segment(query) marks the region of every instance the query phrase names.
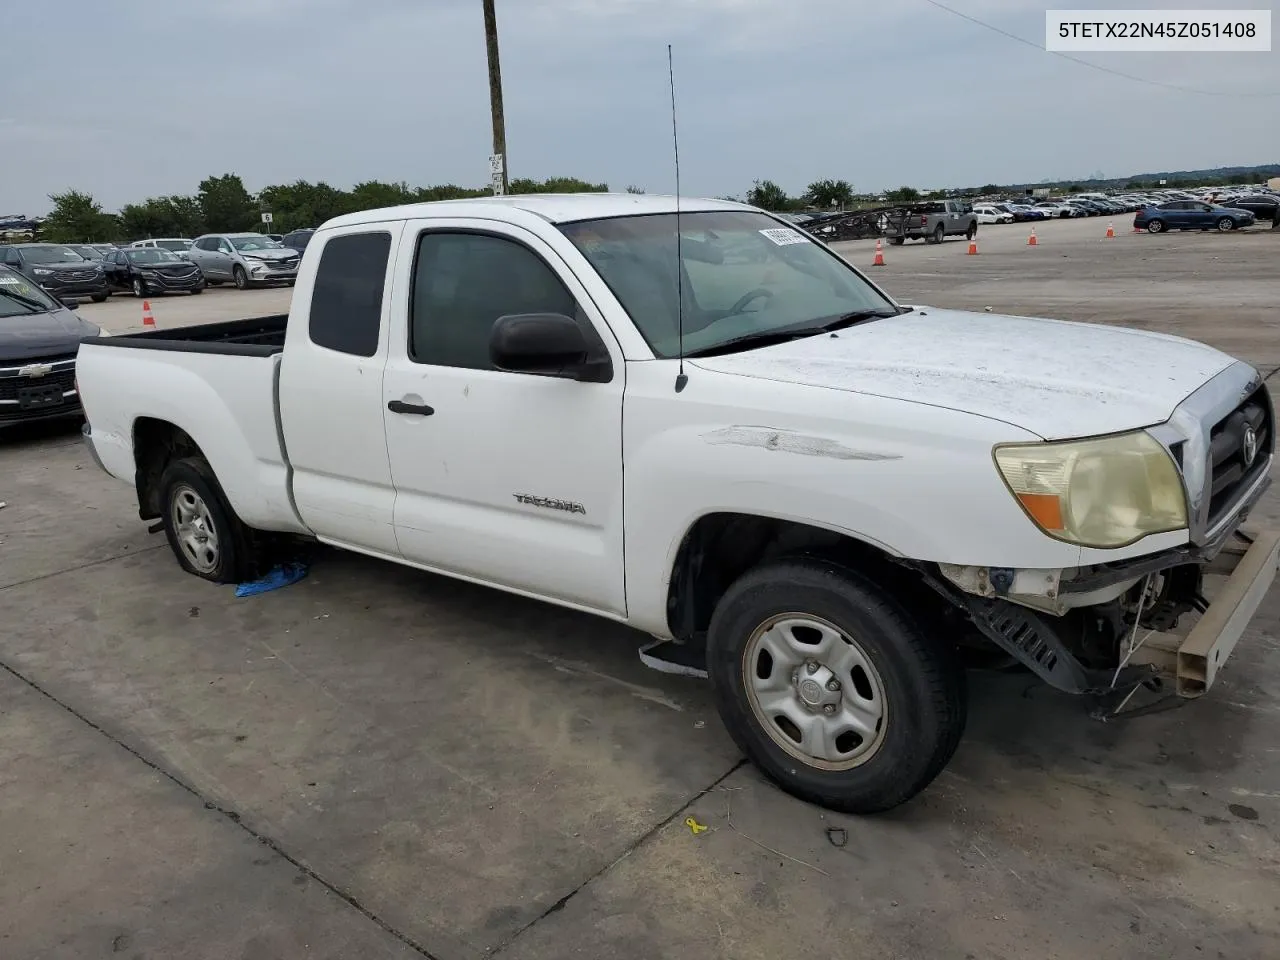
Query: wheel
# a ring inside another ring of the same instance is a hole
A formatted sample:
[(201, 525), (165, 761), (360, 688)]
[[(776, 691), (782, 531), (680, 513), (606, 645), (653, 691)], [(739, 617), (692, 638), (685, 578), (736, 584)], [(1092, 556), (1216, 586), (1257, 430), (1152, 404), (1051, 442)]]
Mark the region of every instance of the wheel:
[(970, 224), (966, 232), (966, 238), (971, 241), (975, 238), (978, 231), (978, 226), (976, 222)]
[(942, 224), (938, 224), (933, 231), (930, 238), (930, 242), (936, 244), (940, 244), (944, 242), (945, 236), (945, 229)]
[(133, 295), (139, 299), (147, 295), (148, 291), (145, 281), (140, 277), (133, 277), (131, 284)]
[(905, 241), (905, 237), (891, 237), (889, 241), (891, 245), (898, 246), (904, 245)]
[(1216, 226), (1219, 232), (1229, 232), (1235, 228), (1235, 223), (1232, 218), (1225, 216), (1218, 219)]
[(191, 295), (198, 295), (204, 293), (204, 289), (203, 285), (198, 287), (194, 288), (190, 291)]
[(1158, 219), (1153, 219), (1148, 222), (1146, 228), (1148, 232), (1154, 234), (1162, 232), (1164, 230), (1165, 226), (1162, 220)]
[(95, 303), (104, 303), (109, 297), (109, 293), (92, 294), (90, 300)]
[(163, 471), (160, 481), (164, 528), (168, 542), (180, 564), (188, 573), (216, 583), (238, 583), (252, 576), (253, 561), (249, 531), (235, 515), (208, 464), (201, 456), (174, 460)]
[(224, 281), (210, 279), (205, 281), (208, 286), (221, 286)]
[(735, 743), (769, 777), (798, 798), (850, 813), (876, 813), (896, 807), (922, 791), (950, 761), (964, 730), (967, 689), (957, 650), (943, 636), (924, 633), (897, 602), (865, 577), (824, 561), (802, 559), (771, 562), (746, 573), (730, 587), (714, 612), (708, 636), (707, 661), (719, 712)]
[(246, 290), (249, 286), (249, 279), (247, 273), (238, 263), (233, 269), (233, 281), (238, 290)]

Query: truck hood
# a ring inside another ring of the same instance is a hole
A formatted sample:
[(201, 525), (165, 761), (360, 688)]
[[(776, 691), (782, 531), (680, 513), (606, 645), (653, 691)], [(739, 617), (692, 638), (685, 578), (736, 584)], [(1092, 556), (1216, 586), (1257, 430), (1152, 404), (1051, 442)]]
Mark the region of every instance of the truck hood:
[(1099, 325), (946, 310), (927, 307), (896, 317), (861, 324), (829, 336), (816, 336), (746, 352), (688, 361), (696, 366), (721, 373), (893, 398), (956, 410), (1010, 423), (1050, 440), (1097, 435), (1153, 425), (1167, 420), (1180, 401), (1234, 362), (1234, 358), (1202, 344), (1172, 336)]
[(0, 365), (35, 357), (48, 357), (75, 354), (82, 338), (99, 335), (97, 326), (81, 319), (69, 310), (61, 309), (47, 313), (0, 317)]

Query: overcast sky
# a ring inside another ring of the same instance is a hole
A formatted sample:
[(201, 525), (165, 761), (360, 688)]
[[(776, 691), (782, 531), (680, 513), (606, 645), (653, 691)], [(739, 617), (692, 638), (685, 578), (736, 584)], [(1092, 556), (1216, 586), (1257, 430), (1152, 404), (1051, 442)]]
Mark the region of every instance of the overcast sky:
[[(793, 193), (819, 177), (846, 178), (860, 191), (903, 185), (934, 187), (1280, 162), (1280, 53), (1080, 54), (1082, 58), (1146, 78), (1225, 94), (1194, 95), (1110, 76), (1023, 45), (917, 0), (497, 0), (511, 174), (538, 178), (563, 174), (659, 192), (673, 191), (666, 43), (674, 44), (685, 194), (741, 194), (758, 178), (772, 178)], [(481, 0), (12, 0), (0, 9), (0, 30), (8, 63), (0, 103), (0, 213), (43, 214), (49, 193), (74, 188), (90, 192), (108, 209), (153, 195), (192, 193), (204, 175), (237, 172), (251, 189), (302, 178), (346, 187), (365, 179), (482, 185), (491, 148)], [(1043, 45), (1045, 7), (1071, 5), (1023, 0), (947, 0), (948, 5)], [(1269, 7), (1261, 0), (1130, 2), (1125, 7)]]

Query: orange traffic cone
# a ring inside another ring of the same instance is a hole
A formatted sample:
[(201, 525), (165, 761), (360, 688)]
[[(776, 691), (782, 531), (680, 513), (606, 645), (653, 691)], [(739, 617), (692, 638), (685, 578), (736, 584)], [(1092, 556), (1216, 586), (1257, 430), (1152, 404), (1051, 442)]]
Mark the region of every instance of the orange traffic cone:
[(967, 254), (970, 255), (978, 255), (978, 250), (975, 236), (970, 238)]
[(1105, 238), (1114, 238), (1116, 235), (1114, 229), (1113, 223), (1109, 222), (1108, 225), (1105, 236)]
[(150, 305), (148, 300), (144, 300), (142, 307), (142, 323), (144, 327), (155, 327), (155, 319)]
[(886, 266), (883, 253), (882, 241), (877, 237), (876, 244), (875, 253), (872, 266)]
[(1032, 246), (1037, 246), (1038, 242), (1035, 231), (1034, 227), (1032, 227), (1028, 241), (1027, 240), (1027, 245)]

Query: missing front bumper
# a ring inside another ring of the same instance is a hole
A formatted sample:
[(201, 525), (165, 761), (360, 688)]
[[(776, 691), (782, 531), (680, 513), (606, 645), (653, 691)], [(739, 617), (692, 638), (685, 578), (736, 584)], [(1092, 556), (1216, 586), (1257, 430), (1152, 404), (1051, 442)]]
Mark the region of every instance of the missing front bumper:
[(1133, 665), (1147, 665), (1172, 682), (1177, 696), (1196, 699), (1212, 687), (1220, 670), (1231, 655), (1275, 579), (1280, 561), (1280, 530), (1260, 533), (1248, 546), (1227, 545), (1205, 570), (1206, 577), (1226, 577), (1206, 611), (1185, 636), (1171, 633), (1152, 633), (1136, 650), (1128, 662)]

